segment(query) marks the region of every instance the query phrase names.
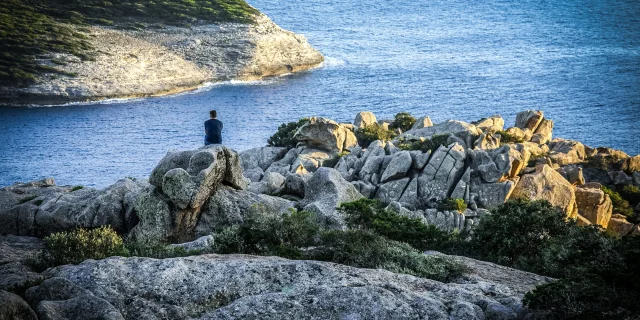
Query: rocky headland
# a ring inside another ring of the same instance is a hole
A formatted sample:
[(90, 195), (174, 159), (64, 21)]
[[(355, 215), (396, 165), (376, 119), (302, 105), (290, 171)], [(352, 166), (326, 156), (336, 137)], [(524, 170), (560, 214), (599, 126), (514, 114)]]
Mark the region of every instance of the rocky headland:
[[(243, 2), (249, 18), (220, 20), (213, 15), (208, 19), (197, 16), (175, 24), (158, 17), (151, 20), (132, 15), (137, 9), (125, 10), (122, 18), (114, 17), (105, 26), (94, 22), (99, 21), (105, 24), (104, 19), (90, 20), (96, 9), (86, 9), (86, 23), (75, 24), (65, 20), (55, 24), (63, 27), (80, 41), (83, 50), (59, 50), (57, 46), (46, 47), (29, 62), (3, 61), (8, 63), (4, 81), (0, 81), (0, 103), (16, 105), (23, 104), (55, 104), (82, 101), (91, 101), (112, 98), (131, 98), (163, 95), (192, 90), (207, 83), (231, 80), (253, 80), (311, 69), (323, 63), (323, 56), (308, 43), (305, 37), (282, 29), (264, 15)], [(5, 48), (10, 58), (13, 50), (20, 52), (23, 48), (19, 45)], [(10, 43), (22, 41), (19, 30), (15, 39), (8, 39)], [(10, 2), (2, 4), (10, 10), (16, 10)]]
[[(617, 149), (588, 147), (577, 141), (553, 137), (553, 120), (545, 118), (543, 112), (530, 110), (519, 113), (515, 124), (507, 129), (501, 116), (493, 116), (470, 123), (452, 120), (433, 124), (427, 115), (405, 126), (397, 120), (379, 120), (370, 112), (359, 113), (352, 123), (340, 123), (325, 118), (311, 117), (284, 131), (287, 144), (272, 136), (271, 143), (285, 145), (260, 147), (239, 153), (220, 145), (167, 153), (146, 180), (123, 179), (102, 190), (85, 187), (57, 186), (52, 178), (0, 188), (0, 268), (5, 276), (0, 283), (0, 310), (21, 319), (84, 319), (88, 313), (97, 319), (516, 319), (542, 319), (539, 314), (523, 306), (522, 298), (527, 292), (554, 279), (486, 262), (426, 251), (423, 259), (444, 259), (463, 267), (463, 275), (441, 281), (426, 279), (408, 271), (358, 268), (329, 262), (248, 255), (207, 254), (159, 259), (144, 257), (113, 257), (39, 270), (30, 262), (45, 246), (40, 238), (60, 232), (109, 226), (129, 242), (139, 245), (165, 244), (207, 253), (223, 228), (236, 228), (259, 217), (290, 215), (297, 211), (311, 212), (318, 225), (327, 230), (345, 231), (350, 225), (339, 205), (363, 199), (376, 199), (396, 216), (408, 217), (448, 233), (473, 233), (482, 220), (510, 199), (545, 200), (581, 226), (599, 225), (601, 231), (623, 238), (640, 235), (640, 225), (635, 217), (640, 208), (621, 208), (618, 192), (640, 186), (640, 155), (632, 157)], [(310, 247), (300, 252), (311, 252), (318, 248)]]

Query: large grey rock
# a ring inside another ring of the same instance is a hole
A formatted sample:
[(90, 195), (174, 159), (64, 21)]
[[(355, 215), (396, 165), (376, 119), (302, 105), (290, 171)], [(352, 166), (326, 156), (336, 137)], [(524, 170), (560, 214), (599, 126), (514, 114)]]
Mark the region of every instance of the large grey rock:
[(264, 175), (263, 179), (259, 182), (253, 183), (250, 184), (247, 190), (255, 193), (271, 195), (272, 194), (283, 186), (285, 182), (285, 177), (278, 173), (274, 172), (269, 172)]
[(35, 309), (39, 319), (66, 320), (125, 320), (120, 312), (104, 299), (97, 297), (88, 290), (80, 287), (67, 279), (54, 277), (44, 281), (38, 286), (28, 289), (25, 295), (30, 305)]
[(339, 227), (343, 225), (342, 219), (338, 214), (336, 209), (341, 203), (346, 202), (354, 201), (364, 197), (358, 192), (354, 186), (342, 178), (339, 172), (334, 169), (328, 168), (319, 168), (307, 182), (305, 186), (305, 198), (300, 202), (299, 206), (304, 208), (304, 210), (315, 212), (320, 220), (321, 223), (329, 227)]
[(402, 195), (410, 180), (410, 178), (404, 178), (397, 180), (391, 181), (383, 184), (379, 187), (376, 193), (375, 198), (386, 204), (390, 203), (394, 201), (398, 201)]
[(450, 139), (447, 143), (458, 142), (466, 148), (472, 148), (476, 137), (482, 134), (482, 131), (475, 126), (475, 125), (460, 121), (450, 120), (433, 126), (417, 129), (413, 129), (401, 134), (398, 139), (413, 140), (418, 140), (421, 138), (430, 139), (435, 135), (449, 135)]
[(608, 175), (610, 179), (612, 184), (617, 185), (627, 185), (632, 184), (633, 180), (632, 177), (628, 176), (624, 171), (618, 170), (620, 171), (612, 171), (608, 172)]
[(0, 290), (0, 320), (36, 320), (38, 319), (35, 313), (23, 299), (19, 296), (10, 292)]
[(309, 122), (299, 128), (294, 137), (296, 139), (304, 145), (319, 148), (327, 151), (338, 152), (357, 146), (357, 140), (353, 132), (344, 126), (332, 120), (319, 117), (311, 117)]
[(150, 180), (154, 186), (145, 191), (136, 199), (135, 209), (140, 221), (129, 235), (131, 240), (143, 243), (168, 241), (175, 242), (181, 242), (193, 240), (195, 236), (194, 231), (197, 224), (200, 219), (200, 215), (208, 200), (224, 185), (240, 190), (246, 189), (246, 183), (240, 163), (240, 158), (236, 152), (221, 145), (210, 145), (192, 151), (170, 152), (160, 162), (152, 172)]
[(410, 130), (419, 129), (433, 126), (433, 124), (429, 116), (424, 116), (419, 118), (418, 118)]
[(510, 145), (503, 145), (502, 147), (492, 150), (469, 150), (468, 152), (471, 163), (471, 167), (476, 175), (482, 176), (483, 181), (491, 183), (518, 176), (521, 171), (527, 164), (530, 155), (525, 148), (522, 152), (518, 151), (516, 146)]
[(0, 265), (0, 285), (0, 290), (9, 290), (19, 288), (29, 284), (37, 282), (42, 280), (43, 278), (40, 274), (35, 272), (31, 270), (31, 268), (25, 265), (20, 262), (11, 262)]
[(267, 169), (272, 163), (281, 159), (282, 159), (288, 150), (282, 147), (276, 147), (268, 146), (266, 147), (260, 147), (247, 150), (240, 153), (240, 156), (242, 168), (245, 171), (252, 169), (259, 168), (263, 171)]
[(569, 218), (573, 218), (578, 214), (575, 199), (575, 194), (573, 186), (558, 173), (547, 165), (538, 165), (533, 173), (522, 175), (511, 196), (513, 198), (521, 197), (526, 199), (537, 200), (547, 200), (553, 205), (558, 207), (564, 211)]
[(365, 111), (358, 113), (355, 118), (353, 124), (356, 128), (363, 128), (370, 125), (377, 124), (377, 120), (375, 115), (371, 112)]
[(576, 165), (566, 165), (568, 166), (561, 167), (557, 169), (558, 173), (559, 173), (569, 182), (574, 185), (581, 185), (585, 184), (585, 179), (583, 173), (583, 169)]
[(265, 195), (242, 190), (236, 190), (227, 186), (223, 186), (209, 200), (200, 217), (195, 229), (195, 236), (205, 236), (214, 233), (223, 228), (242, 224), (246, 218), (254, 214), (280, 214), (289, 212), (294, 206), (293, 202), (282, 198)]
[(544, 116), (543, 112), (538, 110), (527, 110), (517, 113), (516, 118), (515, 127), (519, 128), (523, 130), (528, 130), (531, 132), (535, 132), (535, 131), (543, 120)]
[(66, 278), (116, 307), (126, 319), (189, 318), (195, 315), (202, 319), (484, 319), (487, 305), (503, 306), (512, 312), (520, 309), (522, 296), (537, 285), (548, 282), (548, 279), (528, 273), (477, 261), (473, 263), (460, 256), (460, 261), (470, 266), (470, 274), (456, 283), (446, 284), (431, 280), (374, 269), (359, 269), (326, 262), (288, 260), (275, 257), (258, 257), (239, 255), (204, 255), (191, 257), (158, 260), (145, 258), (110, 258), (98, 261), (90, 260), (75, 266), (63, 266), (48, 271), (47, 275)]
[(148, 186), (147, 181), (125, 178), (102, 190), (85, 187), (78, 190), (70, 187), (45, 186), (37, 183), (16, 185), (2, 189), (6, 194), (19, 193), (23, 202), (4, 208), (0, 209), (0, 234), (7, 234), (37, 236), (44, 236), (54, 232), (66, 231), (78, 228), (93, 228), (108, 225), (117, 231), (123, 233), (128, 231), (138, 222), (133, 210), (133, 203), (138, 194)]
[(565, 166), (571, 164), (575, 164), (583, 162), (586, 159), (587, 155), (584, 145), (578, 141), (556, 138), (549, 144), (550, 150), (548, 157), (550, 158), (552, 162), (561, 166)]
[(543, 119), (537, 128), (532, 136), (531, 141), (532, 142), (540, 144), (545, 144), (552, 140), (552, 133), (554, 124), (552, 120), (547, 119)]
[(575, 189), (576, 202), (579, 214), (588, 220), (593, 224), (597, 224), (606, 229), (612, 214), (613, 205), (610, 197), (598, 188), (580, 187)]
[(485, 132), (491, 132), (502, 131), (504, 127), (504, 119), (499, 115), (495, 115), (488, 118), (483, 119), (474, 123), (477, 128)]
[(291, 172), (295, 173), (296, 169), (300, 167), (304, 168), (305, 172), (315, 172), (319, 167), (324, 166), (332, 161), (336, 161), (337, 153), (335, 152), (327, 151), (315, 148), (307, 147), (300, 147), (297, 157), (292, 163)]
[(478, 205), (485, 208), (493, 208), (502, 204), (511, 197), (516, 186), (516, 182), (511, 180), (507, 180), (500, 182), (488, 183), (484, 182), (479, 178), (472, 178), (469, 188), (469, 193), (472, 201), (473, 201)]
[(446, 147), (442, 146), (433, 153), (427, 165), (418, 178), (418, 197), (423, 205), (432, 204), (438, 201), (449, 197), (450, 193), (464, 172), (465, 168), (466, 151), (462, 146), (456, 143)]
[(382, 183), (388, 182), (388, 181), (400, 178), (405, 176), (413, 164), (411, 154), (407, 151), (401, 151), (394, 154), (390, 162), (386, 167), (380, 181)]

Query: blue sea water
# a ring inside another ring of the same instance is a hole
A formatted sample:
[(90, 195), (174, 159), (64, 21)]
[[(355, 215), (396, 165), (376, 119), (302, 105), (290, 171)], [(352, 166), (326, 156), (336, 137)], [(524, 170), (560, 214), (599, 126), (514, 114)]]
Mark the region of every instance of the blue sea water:
[(635, 155), (640, 153), (640, 0), (566, 0), (562, 1), (446, 0), (422, 1), (248, 0), (282, 27), (306, 35), (310, 42), (327, 57), (323, 68), (281, 78), (246, 84), (228, 83), (177, 96), (117, 102), (37, 108), (0, 108), (0, 186), (50, 176), (55, 177), (58, 183), (104, 187), (125, 176), (146, 177), (166, 151), (196, 148), (202, 144), (202, 124), (211, 109), (216, 109), (225, 125), (224, 143), (238, 151), (263, 145), (280, 123), (315, 115), (350, 122), (358, 111), (374, 111), (379, 118), (389, 118), (399, 111), (407, 111), (417, 116), (428, 115), (437, 123), (451, 118), (470, 121), (495, 114), (504, 116), (508, 126), (512, 125), (517, 111), (541, 108), (555, 123), (554, 136), (580, 140), (589, 146), (611, 146)]

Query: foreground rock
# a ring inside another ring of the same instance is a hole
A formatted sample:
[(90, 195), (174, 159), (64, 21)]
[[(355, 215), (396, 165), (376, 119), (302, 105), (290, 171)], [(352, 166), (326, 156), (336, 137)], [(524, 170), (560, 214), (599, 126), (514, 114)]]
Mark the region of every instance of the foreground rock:
[[(111, 258), (99, 261), (86, 261), (76, 266), (63, 266), (47, 271), (48, 276), (66, 279), (78, 287), (87, 289), (95, 298), (106, 300), (126, 319), (172, 318), (227, 319), (422, 319), (514, 319), (522, 313), (521, 296), (536, 285), (548, 281), (546, 278), (486, 263), (476, 262), (472, 267), (472, 274), (456, 283), (447, 284), (381, 270), (359, 269), (330, 263), (311, 261), (295, 261), (272, 257), (259, 257), (236, 255), (205, 255), (194, 257), (159, 260), (142, 258)], [(41, 304), (48, 300), (40, 297)]]
[[(311, 46), (304, 37), (282, 29), (264, 15), (258, 14), (253, 24), (235, 23), (224, 23), (192, 26), (188, 28), (178, 27), (148, 28), (142, 31), (120, 30), (95, 26), (80, 28), (76, 31), (84, 33), (92, 46), (95, 60), (81, 60), (75, 56), (58, 54), (46, 56), (44, 62), (75, 76), (42, 75), (34, 85), (26, 87), (0, 87), (0, 103), (23, 104), (46, 104), (119, 98), (143, 97), (170, 94), (194, 89), (206, 82), (230, 80), (252, 80), (309, 69), (322, 63), (323, 56)], [(64, 65), (55, 64), (49, 60), (64, 61)]]

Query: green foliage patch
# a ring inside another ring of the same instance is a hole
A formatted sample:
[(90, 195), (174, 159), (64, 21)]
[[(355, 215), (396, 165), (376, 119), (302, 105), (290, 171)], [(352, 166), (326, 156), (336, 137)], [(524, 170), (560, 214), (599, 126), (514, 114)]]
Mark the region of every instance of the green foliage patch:
[(480, 259), (494, 262), (523, 270), (558, 278), (557, 282), (540, 286), (526, 295), (524, 302), (528, 307), (546, 311), (548, 319), (622, 319), (627, 316), (640, 316), (640, 308), (637, 303), (640, 298), (640, 281), (637, 277), (637, 269), (640, 264), (640, 237), (627, 237), (620, 239), (609, 235), (597, 226), (579, 227), (574, 220), (566, 221), (566, 215), (559, 209), (544, 201), (511, 200), (493, 211), (491, 215), (485, 215), (471, 236), (468, 254)]
[[(634, 216), (634, 211), (629, 202), (622, 197), (621, 194), (603, 185), (601, 188), (603, 192), (609, 196), (612, 202), (613, 208), (613, 214), (619, 214), (623, 215), (629, 219), (632, 219)], [(628, 192), (633, 192), (633, 189), (627, 189)]]
[(379, 140), (385, 142), (391, 140), (398, 135), (392, 130), (387, 129), (383, 126), (378, 124), (373, 124), (363, 128), (359, 128), (355, 131), (355, 135), (358, 141), (358, 144), (364, 148), (368, 147), (373, 141)]
[(309, 118), (303, 118), (299, 120), (294, 122), (284, 123), (279, 126), (277, 132), (268, 139), (268, 144), (272, 146), (281, 147), (292, 148), (296, 146), (298, 142), (294, 137), (299, 128), (309, 122)]
[(443, 146), (447, 146), (449, 135), (445, 134), (439, 135), (434, 135), (429, 139), (410, 141), (402, 141), (398, 144), (398, 148), (402, 150), (418, 150), (422, 152), (432, 152), (436, 151), (439, 147)]
[(342, 203), (338, 209), (342, 213), (349, 228), (360, 230), (367, 230), (392, 240), (403, 242), (407, 243), (416, 248), (422, 250), (438, 250), (444, 248), (451, 238), (451, 235), (438, 229), (432, 225), (427, 225), (417, 218), (413, 218), (402, 215), (386, 210), (381, 202), (377, 200), (363, 198), (355, 201)]
[(509, 133), (505, 131), (496, 131), (495, 133), (500, 135), (501, 139), (500, 140), (501, 144), (520, 143), (524, 142), (524, 140), (520, 137), (518, 137)]
[(457, 211), (461, 213), (465, 211), (467, 209), (467, 205), (464, 201), (463, 199), (455, 198), (457, 199), (449, 198), (440, 203), (438, 207), (438, 210), (445, 211)]
[(302, 211), (295, 211), (288, 215), (257, 215), (246, 220), (242, 225), (225, 229), (216, 234), (215, 251), (219, 253), (238, 253), (262, 255), (275, 255), (291, 259), (302, 259), (326, 261), (364, 268), (380, 268), (443, 281), (447, 281), (459, 276), (466, 270), (462, 266), (448, 259), (440, 257), (426, 256), (408, 244), (390, 240), (369, 230), (325, 230), (320, 227), (314, 214)]
[(396, 114), (393, 121), (390, 126), (391, 129), (395, 129), (397, 128), (402, 130), (402, 132), (406, 132), (406, 131), (410, 130), (415, 123), (417, 119), (410, 114), (406, 112), (401, 112), (397, 114)]
[(68, 264), (77, 264), (88, 259), (103, 259), (112, 256), (126, 256), (126, 250), (122, 238), (113, 230), (109, 227), (101, 227), (93, 230), (80, 229), (69, 232), (54, 233), (44, 238), (46, 248), (43, 252), (43, 261), (46, 265), (53, 266)]
[(23, 204), (37, 198), (37, 196), (35, 195), (31, 195), (20, 199), (18, 202), (18, 204)]

